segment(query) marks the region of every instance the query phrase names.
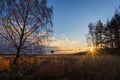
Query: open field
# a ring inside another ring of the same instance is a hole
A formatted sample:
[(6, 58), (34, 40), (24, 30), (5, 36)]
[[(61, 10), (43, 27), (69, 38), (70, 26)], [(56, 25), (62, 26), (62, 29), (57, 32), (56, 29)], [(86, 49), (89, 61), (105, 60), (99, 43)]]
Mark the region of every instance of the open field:
[(13, 69), (10, 68), (10, 64), (12, 63), (14, 56), (15, 55), (0, 55), (0, 80), (120, 80), (120, 56), (101, 55), (97, 56), (96, 54), (95, 56), (89, 55), (43, 55), (37, 56), (39, 55), (22, 55), (18, 61), (19, 64)]

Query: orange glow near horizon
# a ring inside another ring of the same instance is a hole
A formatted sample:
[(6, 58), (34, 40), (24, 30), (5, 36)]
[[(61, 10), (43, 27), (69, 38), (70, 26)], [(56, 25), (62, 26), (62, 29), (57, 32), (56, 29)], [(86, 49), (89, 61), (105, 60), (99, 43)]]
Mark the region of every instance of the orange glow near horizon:
[(90, 47), (89, 50), (90, 53), (92, 57), (92, 58), (94, 62), (95, 52), (95, 48), (94, 47)]
[(90, 52), (94, 53), (92, 52), (94, 52), (94, 47), (90, 47)]

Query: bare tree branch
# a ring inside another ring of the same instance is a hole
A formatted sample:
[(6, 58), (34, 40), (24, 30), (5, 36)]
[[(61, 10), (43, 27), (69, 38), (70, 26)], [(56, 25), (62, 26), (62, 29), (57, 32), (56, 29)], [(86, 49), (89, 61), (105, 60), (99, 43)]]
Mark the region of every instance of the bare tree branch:
[[(52, 32), (52, 8), (47, 7), (46, 2), (48, 1), (44, 0), (2, 0), (0, 3), (0, 24), (4, 31), (4, 35), (1, 31), (0, 34), (0, 35), (8, 41), (13, 45), (15, 50), (16, 50), (16, 57), (18, 57), (22, 51), (24, 51), (29, 47), (33, 45), (43, 45), (45, 38), (48, 39), (47, 37), (49, 37)], [(34, 40), (36, 41), (32, 41), (31, 37), (32, 38), (36, 39)], [(39, 34), (41, 34), (41, 35), (42, 36), (36, 36)], [(42, 35), (43, 33), (44, 33), (46, 34)], [(39, 44), (40, 43), (42, 44)]]

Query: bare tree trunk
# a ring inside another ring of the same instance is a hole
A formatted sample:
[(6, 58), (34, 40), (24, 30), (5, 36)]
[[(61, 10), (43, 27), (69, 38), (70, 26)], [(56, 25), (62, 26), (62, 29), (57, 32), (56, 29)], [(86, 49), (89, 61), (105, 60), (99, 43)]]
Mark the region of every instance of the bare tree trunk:
[(20, 49), (17, 49), (16, 58), (19, 58), (20, 54)]
[(21, 51), (18, 47), (16, 55), (13, 61), (12, 65), (18, 65), (18, 60), (20, 56), (20, 51)]

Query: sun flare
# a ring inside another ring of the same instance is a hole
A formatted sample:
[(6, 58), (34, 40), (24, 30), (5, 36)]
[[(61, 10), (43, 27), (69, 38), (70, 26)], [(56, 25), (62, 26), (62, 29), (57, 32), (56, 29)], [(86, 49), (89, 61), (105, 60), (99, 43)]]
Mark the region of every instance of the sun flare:
[(94, 52), (94, 47), (90, 47), (89, 51), (92, 52)]

